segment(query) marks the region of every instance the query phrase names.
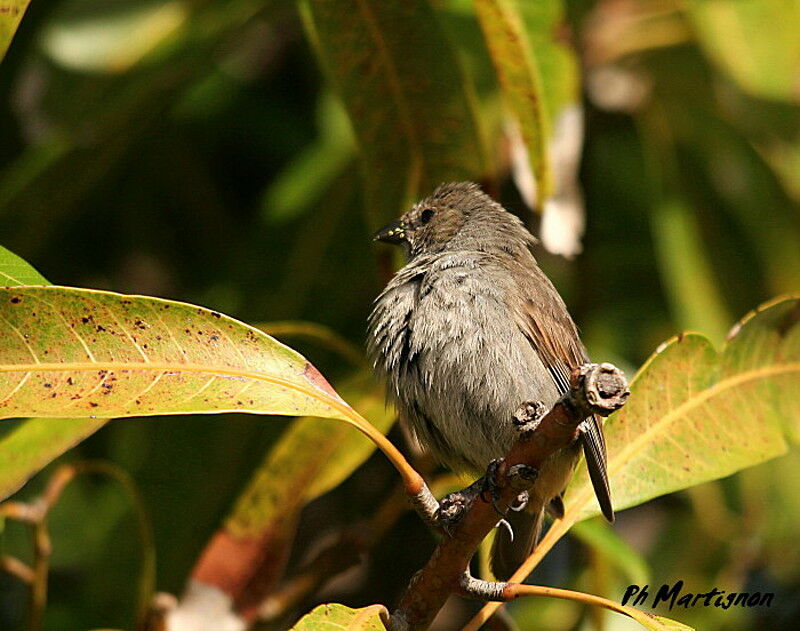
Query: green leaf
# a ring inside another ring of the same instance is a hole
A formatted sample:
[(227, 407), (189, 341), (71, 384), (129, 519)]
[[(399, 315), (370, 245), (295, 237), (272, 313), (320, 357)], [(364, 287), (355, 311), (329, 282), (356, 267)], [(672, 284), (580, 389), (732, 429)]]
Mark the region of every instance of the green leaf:
[(605, 521), (601, 519), (591, 519), (575, 524), (569, 533), (588, 545), (603, 554), (609, 563), (617, 567), (631, 584), (643, 585), (649, 583), (650, 569), (646, 560), (633, 548)]
[(486, 142), (475, 112), (474, 89), (431, 4), (426, 0), (304, 0), (300, 5), (307, 34), (330, 81), (344, 103), (352, 122), (364, 167), (365, 199), (371, 222), (376, 226), (401, 212), (409, 202), (429, 192), (441, 182), (465, 179), (480, 179), (488, 174)]
[[(577, 55), (566, 38), (558, 35), (562, 29), (569, 26), (565, 14), (565, 3), (561, 0), (548, 0), (544, 2), (522, 2), (514, 0), (524, 24), (542, 86), (542, 96), (549, 127), (551, 133), (555, 132), (556, 122), (563, 110), (576, 106), (581, 107), (581, 76)], [(559, 168), (554, 163), (554, 169)]]
[(799, 101), (798, 83), (800, 79), (800, 38), (796, 27), (800, 22), (800, 2), (796, 0), (771, 0), (767, 2), (756, 0), (690, 0), (685, 6), (700, 43), (710, 58), (726, 72), (745, 90), (757, 96), (790, 101), (795, 103)]
[(106, 423), (108, 419), (100, 418), (87, 419), (83, 418), (31, 418), (0, 422), (0, 499), (6, 498), (21, 488), (30, 477), (72, 447), (95, 432)]
[[(643, 503), (652, 498), (735, 473), (744, 468), (785, 453), (789, 443), (800, 439), (800, 413), (796, 402), (800, 368), (800, 298), (779, 298), (752, 311), (734, 327), (722, 351), (718, 354), (706, 337), (695, 334), (680, 335), (664, 343), (639, 371), (632, 382), (629, 402), (607, 420), (605, 433), (608, 450), (608, 467), (613, 503), (617, 511)], [(580, 465), (567, 489), (565, 516), (555, 521), (529, 557), (509, 580), (521, 581), (534, 569), (551, 548), (577, 521), (600, 514), (584, 463)], [(686, 628), (626, 606), (625, 611), (603, 604), (630, 616), (652, 629)], [(499, 605), (490, 602), (473, 620), (473, 624), (491, 615)]]
[(727, 313), (704, 246), (702, 236), (695, 212), (678, 196), (655, 202), (652, 211), (652, 233), (660, 263), (665, 288), (677, 321), (682, 328), (700, 330), (715, 342), (723, 340), (732, 319)]
[(358, 609), (352, 609), (340, 604), (324, 604), (317, 607), (302, 618), (292, 627), (292, 631), (385, 631), (388, 620), (388, 612), (383, 605), (373, 605)]
[(546, 112), (541, 79), (524, 24), (515, 0), (475, 0), (474, 5), (483, 32), (487, 47), (495, 67), (506, 103), (519, 123), (522, 136), (527, 147), (531, 168), (537, 184), (538, 199), (536, 205), (539, 210), (543, 209), (544, 201), (552, 192), (553, 187), (547, 149), (550, 136), (550, 123)]
[(297, 353), (254, 328), (207, 309), (173, 301), (90, 290), (59, 287), (20, 287), (0, 290), (0, 324), (4, 332), (4, 343), (0, 351), (0, 418), (27, 416), (57, 417), (134, 416), (240, 411), (263, 414), (306, 415), (351, 420), (355, 414), (310, 363)]
[(0, 246), (0, 284), (7, 286), (34, 285), (47, 285), (49, 284), (45, 278), (29, 264), (21, 258), (4, 247)]
[(262, 211), (264, 218), (271, 222), (278, 223), (295, 218), (314, 204), (343, 172), (351, 161), (355, 151), (353, 133), (346, 113), (339, 100), (332, 96), (329, 92), (325, 92), (319, 99), (317, 110), (319, 138), (290, 162), (273, 180), (266, 191), (262, 203)]
[[(785, 453), (790, 442), (796, 442), (800, 433), (800, 415), (797, 398), (800, 367), (800, 298), (786, 298), (767, 303), (745, 317), (734, 329), (721, 352), (716, 352), (707, 338), (697, 334), (681, 335), (666, 342), (645, 364), (631, 383), (631, 396), (626, 406), (609, 418), (605, 428), (612, 496), (617, 510), (637, 505), (655, 497), (729, 475), (739, 470)], [(586, 518), (599, 512), (583, 465), (567, 490), (568, 512), (578, 511), (578, 518)]]
[(3, 59), (10, 45), (14, 35), (24, 15), (30, 0), (4, 0), (0, 8), (0, 62)]

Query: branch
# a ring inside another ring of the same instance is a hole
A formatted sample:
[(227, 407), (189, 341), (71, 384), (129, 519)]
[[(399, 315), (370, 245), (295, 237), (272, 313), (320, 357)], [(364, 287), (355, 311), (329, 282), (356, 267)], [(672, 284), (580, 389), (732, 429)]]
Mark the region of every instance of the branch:
[[(503, 594), (511, 584), (480, 581), (469, 576), (468, 569), (470, 560), (487, 534), (495, 527), (498, 517), (495, 507), (501, 512), (506, 512), (524, 487), (533, 483), (523, 474), (531, 468), (538, 470), (543, 462), (554, 452), (571, 444), (576, 439), (579, 424), (593, 413), (606, 416), (623, 405), (629, 394), (623, 373), (612, 364), (587, 364), (572, 372), (571, 389), (539, 420), (541, 405), (534, 402), (524, 403), (515, 415), (515, 422), (522, 427), (520, 437), (493, 472), (497, 493), (493, 503), (475, 499), (481, 494), (470, 494), (454, 526), (449, 527), (426, 565), (412, 579), (391, 619), (391, 628), (396, 631), (422, 631), (428, 627), (451, 593), (458, 593), (486, 600), (505, 600)], [(416, 508), (424, 504), (423, 518), (431, 521), (430, 491), (425, 487), (411, 497)]]

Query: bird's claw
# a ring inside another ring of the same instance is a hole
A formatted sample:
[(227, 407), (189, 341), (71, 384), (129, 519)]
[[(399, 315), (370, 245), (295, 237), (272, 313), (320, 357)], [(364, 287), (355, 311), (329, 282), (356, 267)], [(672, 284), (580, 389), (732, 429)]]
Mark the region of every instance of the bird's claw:
[(499, 509), (497, 502), (500, 496), (500, 490), (497, 484), (496, 478), (497, 470), (504, 459), (496, 459), (491, 461), (487, 467), (486, 473), (481, 480), (480, 498), (487, 503), (491, 503), (496, 513), (503, 519), (507, 513)]
[(514, 512), (520, 512), (524, 510), (527, 506), (529, 501), (529, 495), (528, 491), (522, 491), (517, 497), (514, 504), (510, 505), (509, 509)]
[(514, 534), (513, 529), (509, 522), (505, 518), (498, 521), (495, 527), (505, 527), (509, 535), (509, 539), (512, 543), (514, 539)]

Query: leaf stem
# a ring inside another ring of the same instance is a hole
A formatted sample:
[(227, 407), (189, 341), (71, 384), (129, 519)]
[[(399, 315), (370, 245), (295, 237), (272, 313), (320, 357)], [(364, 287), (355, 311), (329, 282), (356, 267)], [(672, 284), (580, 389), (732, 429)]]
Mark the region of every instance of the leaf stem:
[(559, 588), (513, 583), (506, 586), (502, 595), (508, 601), (524, 596), (540, 596), (556, 598), (577, 602), (597, 607), (602, 607), (630, 617), (649, 629), (656, 630), (667, 629), (667, 627), (654, 616), (632, 607), (624, 606), (614, 601), (596, 595)]

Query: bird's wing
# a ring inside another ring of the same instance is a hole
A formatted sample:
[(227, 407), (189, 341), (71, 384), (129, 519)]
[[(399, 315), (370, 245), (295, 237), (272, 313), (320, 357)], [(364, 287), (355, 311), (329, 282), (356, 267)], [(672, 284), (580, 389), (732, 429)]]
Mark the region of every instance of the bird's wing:
[[(521, 294), (526, 297), (522, 303), (512, 308), (520, 328), (535, 350), (550, 374), (561, 395), (569, 391), (571, 370), (589, 361), (586, 352), (580, 341), (577, 329), (556, 290), (537, 265), (531, 269), (526, 266), (525, 274), (519, 274), (517, 278), (525, 278)], [(583, 449), (591, 481), (603, 514), (611, 522), (614, 518), (607, 474), (607, 452), (600, 419), (593, 415), (581, 423), (579, 427)], [(541, 297), (542, 291), (551, 294)]]

